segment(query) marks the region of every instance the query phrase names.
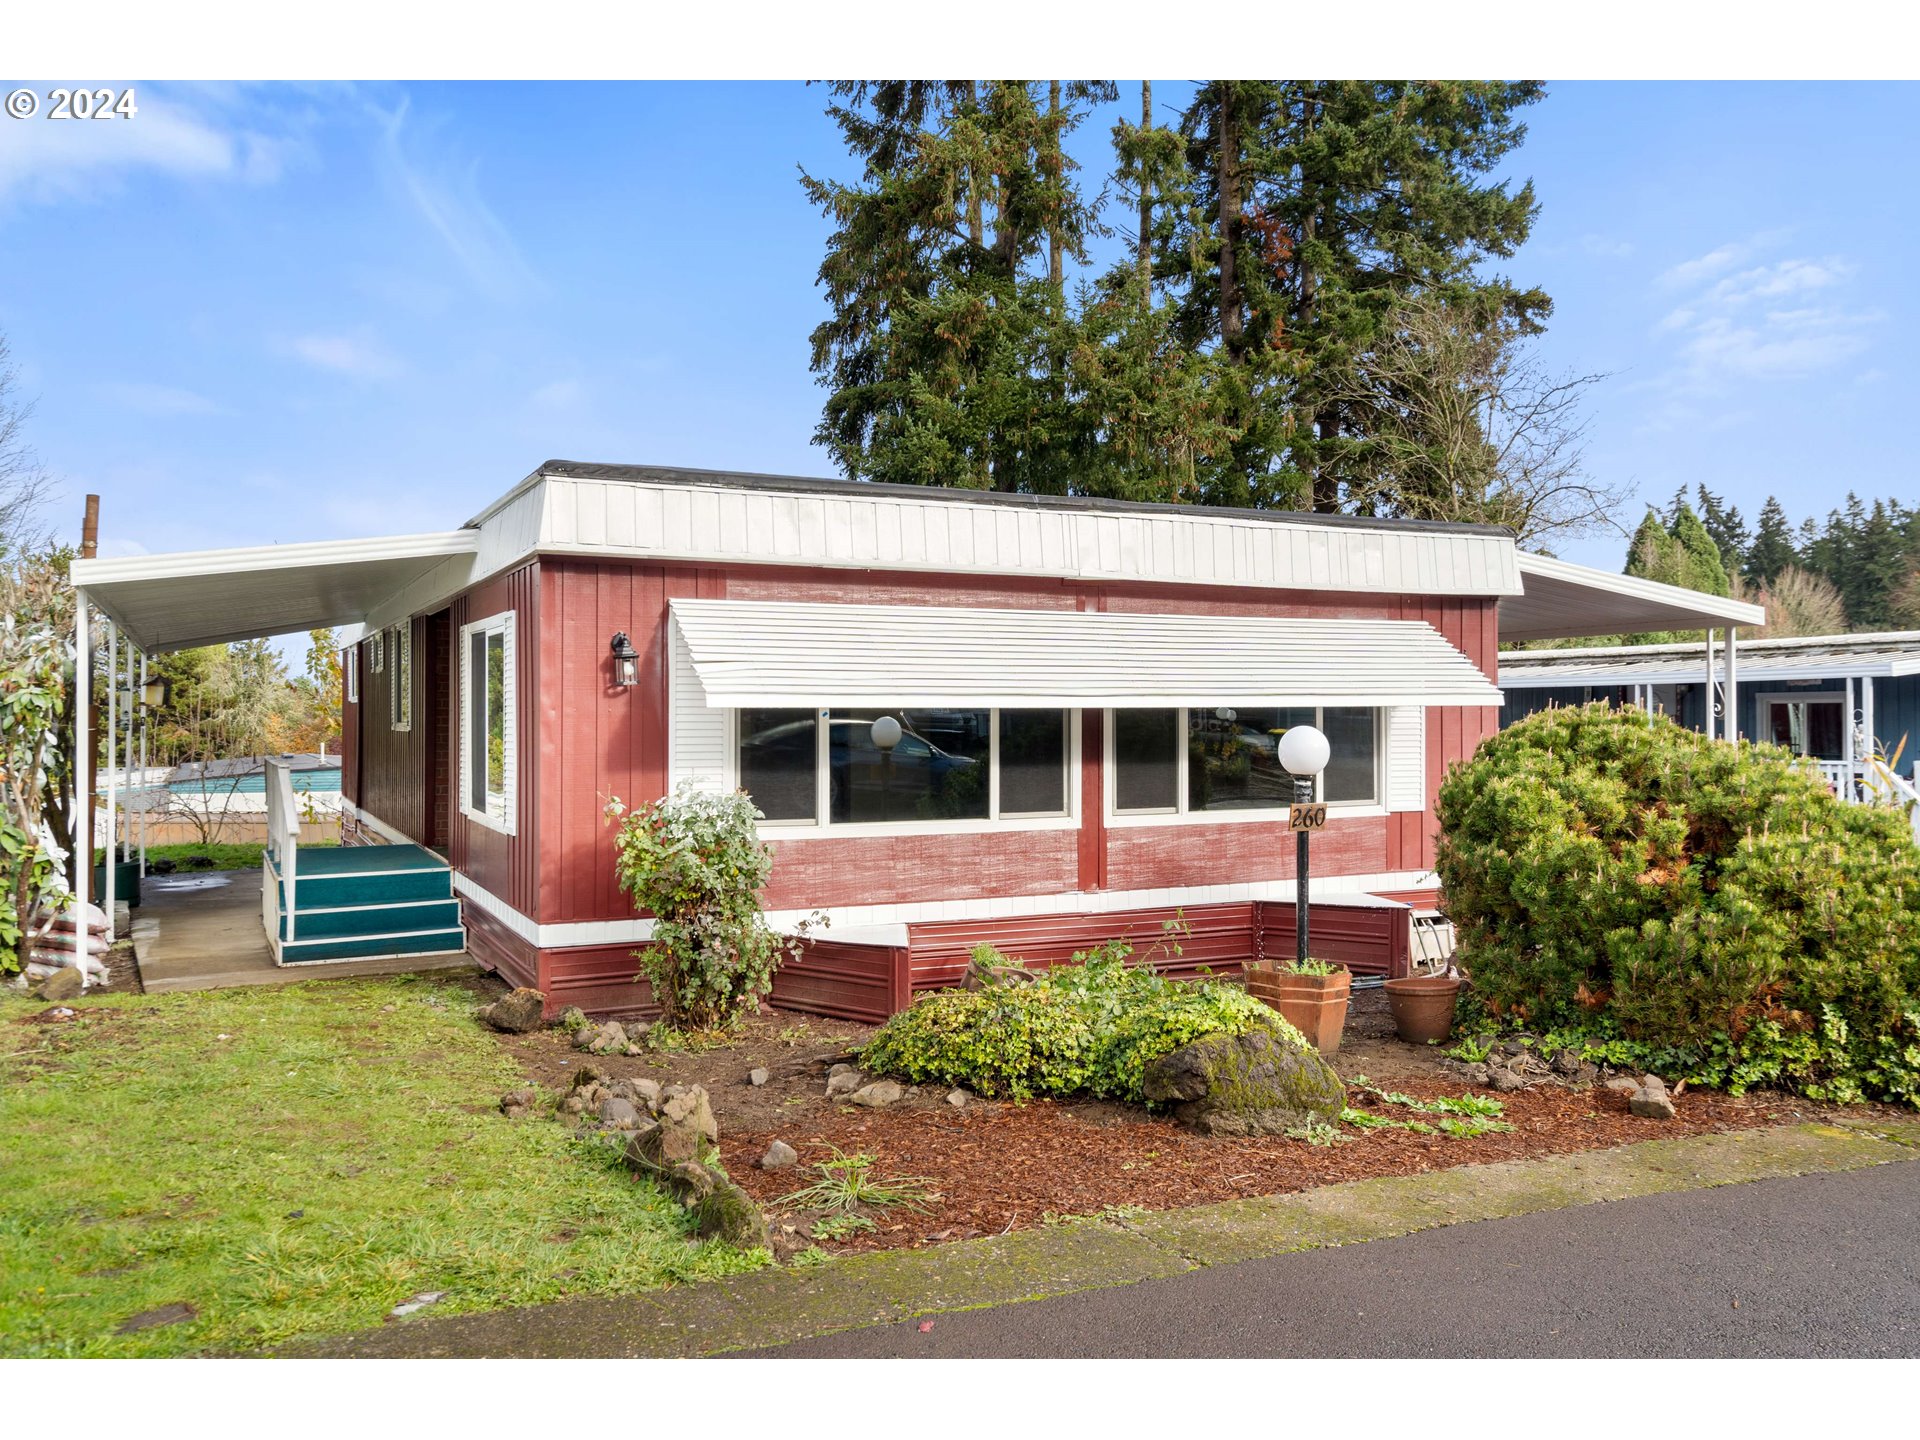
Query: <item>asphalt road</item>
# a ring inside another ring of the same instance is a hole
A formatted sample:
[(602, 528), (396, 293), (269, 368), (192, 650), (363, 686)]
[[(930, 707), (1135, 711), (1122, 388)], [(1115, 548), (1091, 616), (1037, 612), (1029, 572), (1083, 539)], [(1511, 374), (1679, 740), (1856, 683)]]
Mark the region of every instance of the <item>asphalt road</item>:
[(1920, 1354), (1920, 1161), (1648, 1197), (1452, 1227), (1336, 1249), (1305, 1252), (1052, 1299), (935, 1316), (928, 1332), (913, 1321), (817, 1338), (749, 1354), (821, 1357), (1430, 1357), (1913, 1357)]

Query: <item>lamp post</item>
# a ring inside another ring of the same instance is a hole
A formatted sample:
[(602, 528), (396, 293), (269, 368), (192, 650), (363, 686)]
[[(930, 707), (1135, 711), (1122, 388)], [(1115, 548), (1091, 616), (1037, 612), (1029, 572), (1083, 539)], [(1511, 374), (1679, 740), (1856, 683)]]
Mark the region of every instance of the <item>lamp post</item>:
[(871, 738), (883, 756), (883, 788), (882, 821), (891, 820), (891, 773), (892, 755), (903, 734), (900, 722), (890, 715), (882, 715), (872, 723)]
[(1317, 776), (1324, 770), (1330, 756), (1329, 741), (1319, 729), (1311, 725), (1298, 725), (1287, 729), (1278, 743), (1278, 759), (1283, 768), (1294, 776), (1294, 809), (1290, 823), (1296, 834), (1296, 959), (1303, 962), (1309, 958), (1309, 834), (1316, 816), (1323, 820), (1325, 812), (1316, 812), (1314, 805)]

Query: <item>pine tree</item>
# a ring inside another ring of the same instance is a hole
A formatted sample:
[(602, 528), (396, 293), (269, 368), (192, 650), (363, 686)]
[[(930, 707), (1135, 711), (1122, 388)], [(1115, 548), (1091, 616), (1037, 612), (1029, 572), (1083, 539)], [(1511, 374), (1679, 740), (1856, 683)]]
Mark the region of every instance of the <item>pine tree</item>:
[(1768, 584), (1796, 559), (1785, 512), (1777, 497), (1770, 495), (1762, 507), (1754, 539), (1738, 569), (1762, 586)]
[(1679, 582), (1690, 588), (1715, 595), (1727, 596), (1729, 588), (1728, 574), (1721, 561), (1719, 549), (1700, 518), (1683, 499), (1670, 532), (1685, 556), (1685, 578)]
[(1284, 504), (1297, 495), (1322, 512), (1341, 509), (1347, 472), (1366, 473), (1372, 463), (1338, 396), (1351, 388), (1351, 369), (1399, 298), (1430, 289), (1457, 303), (1490, 302), (1532, 328), (1551, 310), (1546, 296), (1485, 274), (1485, 261), (1509, 257), (1528, 234), (1537, 208), (1530, 183), (1516, 189), (1486, 177), (1525, 135), (1515, 115), (1544, 94), (1539, 84), (1495, 82), (1214, 81), (1202, 87), (1183, 121), (1199, 203), (1164, 257), (1184, 277), (1184, 331), (1191, 344), (1216, 340), (1233, 367), (1221, 395), (1242, 435), (1228, 472), (1212, 477), (1219, 499)]
[(1851, 589), (1842, 588), (1851, 629), (1875, 632), (1893, 627), (1892, 599), (1905, 576), (1906, 566), (1901, 534), (1895, 527), (1885, 503), (1877, 500), (1854, 536), (1849, 575)]
[(1699, 518), (1718, 549), (1722, 568), (1729, 575), (1741, 572), (1749, 542), (1746, 524), (1737, 507), (1726, 504), (1721, 497), (1708, 490), (1703, 483), (1696, 486), (1699, 503)]

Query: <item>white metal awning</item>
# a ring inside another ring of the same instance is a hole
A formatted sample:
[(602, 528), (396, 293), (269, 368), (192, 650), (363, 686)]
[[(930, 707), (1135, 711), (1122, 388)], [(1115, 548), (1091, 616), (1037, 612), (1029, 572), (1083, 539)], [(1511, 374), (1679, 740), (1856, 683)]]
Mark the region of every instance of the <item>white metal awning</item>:
[(1498, 630), (1500, 642), (1763, 625), (1765, 617), (1762, 607), (1634, 576), (1609, 573), (1550, 557), (1521, 552), (1517, 557), (1524, 594), (1500, 600)]
[(710, 708), (814, 706), (1070, 707), (1500, 705), (1500, 692), (1471, 661), (1430, 626), (1414, 621), (1279, 618), (676, 599), (670, 605)]
[(445, 563), (463, 563), (478, 547), (479, 531), (463, 530), (444, 533), (74, 561), (71, 580), (144, 652), (151, 653), (358, 623), (374, 608)]

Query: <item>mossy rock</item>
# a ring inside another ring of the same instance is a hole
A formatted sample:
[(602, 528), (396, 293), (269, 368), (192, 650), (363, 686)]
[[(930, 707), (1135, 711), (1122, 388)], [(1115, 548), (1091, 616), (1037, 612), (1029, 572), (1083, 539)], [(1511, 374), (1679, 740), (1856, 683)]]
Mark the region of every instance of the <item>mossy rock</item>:
[(731, 1180), (722, 1180), (691, 1207), (697, 1233), (703, 1238), (718, 1238), (741, 1249), (764, 1248), (769, 1245), (765, 1216), (742, 1188)]
[(1262, 1029), (1239, 1036), (1218, 1033), (1205, 1036), (1148, 1064), (1144, 1078), (1144, 1094), (1151, 1103), (1176, 1105), (1175, 1116), (1201, 1133), (1216, 1136), (1279, 1134), (1316, 1125), (1336, 1123), (1346, 1104), (1345, 1087), (1330, 1066), (1310, 1047), (1295, 1044)]

